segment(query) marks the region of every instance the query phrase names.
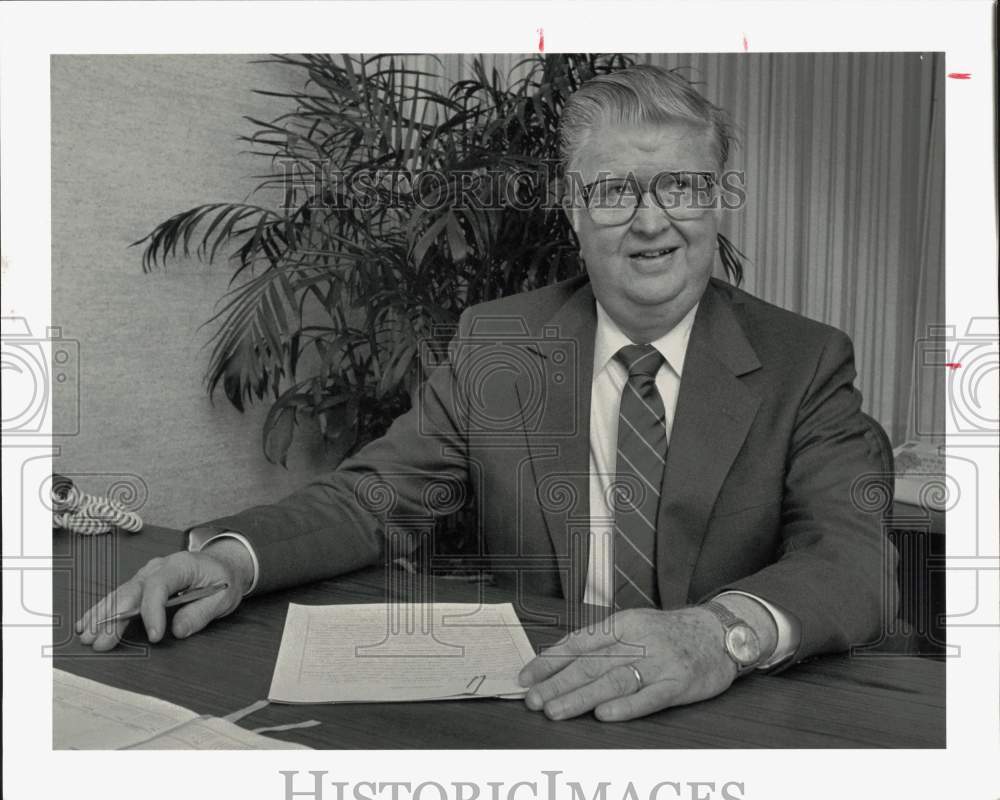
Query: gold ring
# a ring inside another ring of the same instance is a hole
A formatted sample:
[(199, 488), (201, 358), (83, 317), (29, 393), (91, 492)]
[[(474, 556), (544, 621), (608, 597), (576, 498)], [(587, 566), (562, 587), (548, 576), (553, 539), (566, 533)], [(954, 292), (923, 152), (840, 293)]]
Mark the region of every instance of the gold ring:
[(635, 664), (630, 664), (628, 665), (632, 672), (635, 677), (637, 685), (633, 693), (636, 693), (641, 690), (643, 685), (643, 681), (642, 677)]

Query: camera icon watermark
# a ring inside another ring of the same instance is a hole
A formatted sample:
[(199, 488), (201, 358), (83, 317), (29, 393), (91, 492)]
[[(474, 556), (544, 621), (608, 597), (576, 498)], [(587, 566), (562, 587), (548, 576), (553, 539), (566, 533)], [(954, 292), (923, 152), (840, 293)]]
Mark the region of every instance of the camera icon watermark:
[[(517, 316), (484, 316), (475, 320), (467, 334), (460, 334), (452, 341), (444, 360), (437, 359), (438, 368), (452, 367), (453, 379), (440, 384), (447, 396), (424, 392), (418, 400), (420, 433), (434, 436), (442, 431), (442, 401), (450, 405), (470, 436), (503, 438), (526, 433), (569, 438), (578, 432), (581, 398), (577, 396), (577, 379), (580, 373), (577, 341), (561, 337), (557, 326), (545, 326), (539, 335), (531, 334), (526, 320)], [(421, 344), (423, 364), (434, 362), (433, 343)], [(558, 394), (568, 399), (569, 406), (550, 402)]]
[(914, 426), (917, 434), (923, 436), (975, 436), (994, 435), (1000, 425), (1000, 410), (996, 399), (1000, 394), (1000, 335), (997, 318), (979, 317), (970, 320), (964, 335), (958, 336), (954, 325), (929, 325), (927, 335), (917, 340), (915, 351), (915, 370), (933, 370), (945, 382), (945, 414), (950, 416), (952, 423), (951, 429), (936, 429), (932, 410), (914, 406)]
[[(2, 436), (38, 436), (51, 426), (52, 436), (79, 434), (79, 341), (62, 337), (61, 328), (48, 327), (44, 338), (34, 337), (26, 320), (21, 317), (3, 317), (0, 332), (0, 347), (4, 380), (4, 398), (2, 418)], [(52, 412), (52, 392), (59, 394), (58, 415)]]

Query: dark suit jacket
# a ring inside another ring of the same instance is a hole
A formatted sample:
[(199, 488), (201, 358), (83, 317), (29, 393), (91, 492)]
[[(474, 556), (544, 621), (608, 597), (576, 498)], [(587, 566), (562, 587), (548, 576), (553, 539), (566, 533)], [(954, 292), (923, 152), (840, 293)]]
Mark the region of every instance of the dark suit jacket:
[[(794, 660), (875, 639), (884, 618), (895, 615), (895, 552), (885, 540), (877, 511), (866, 510), (851, 493), (860, 477), (880, 471), (878, 450), (866, 436), (849, 339), (839, 331), (772, 306), (715, 279), (702, 298), (691, 333), (665, 467), (658, 522), (658, 581), (664, 608), (696, 602), (727, 588), (753, 593), (795, 614), (803, 634)], [(239, 531), (254, 544), (260, 563), (258, 592), (333, 575), (370, 564), (408, 547), (432, 527), (431, 518), (460, 508), (468, 490), (476, 494), (483, 555), (500, 582), (581, 600), (586, 576), (589, 508), (589, 422), (596, 310), (588, 279), (578, 278), (533, 292), (477, 306), (464, 313), (447, 363), (431, 372), (412, 410), (398, 419), (387, 434), (328, 474), (281, 501), (208, 523), (213, 529)]]

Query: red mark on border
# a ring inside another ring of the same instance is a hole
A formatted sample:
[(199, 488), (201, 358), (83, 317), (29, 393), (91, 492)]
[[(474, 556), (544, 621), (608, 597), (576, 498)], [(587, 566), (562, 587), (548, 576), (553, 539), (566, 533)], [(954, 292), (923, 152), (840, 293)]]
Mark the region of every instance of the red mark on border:
[(944, 366), (945, 366), (953, 370), (955, 370), (961, 367), (961, 362), (945, 362)]
[(744, 52), (747, 52), (749, 48), (747, 37), (744, 33), (742, 36), (742, 43)]
[(544, 52), (544, 32), (543, 28), (538, 28), (537, 32), (539, 36), (538, 43), (538, 48), (539, 52)]
[(947, 74), (947, 77), (953, 79), (966, 80), (971, 79), (971, 73), (952, 72)]

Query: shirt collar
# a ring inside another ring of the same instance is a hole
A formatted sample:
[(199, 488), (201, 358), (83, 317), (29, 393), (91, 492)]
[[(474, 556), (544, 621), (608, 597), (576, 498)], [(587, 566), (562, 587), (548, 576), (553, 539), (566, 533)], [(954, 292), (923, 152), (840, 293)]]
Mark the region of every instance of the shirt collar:
[[(596, 301), (597, 325), (595, 340), (593, 373), (595, 377), (602, 372), (620, 349), (627, 345), (634, 344), (605, 310), (599, 301)], [(697, 303), (673, 329), (649, 343), (661, 353), (667, 363), (678, 377), (682, 376), (687, 347), (698, 306)]]

